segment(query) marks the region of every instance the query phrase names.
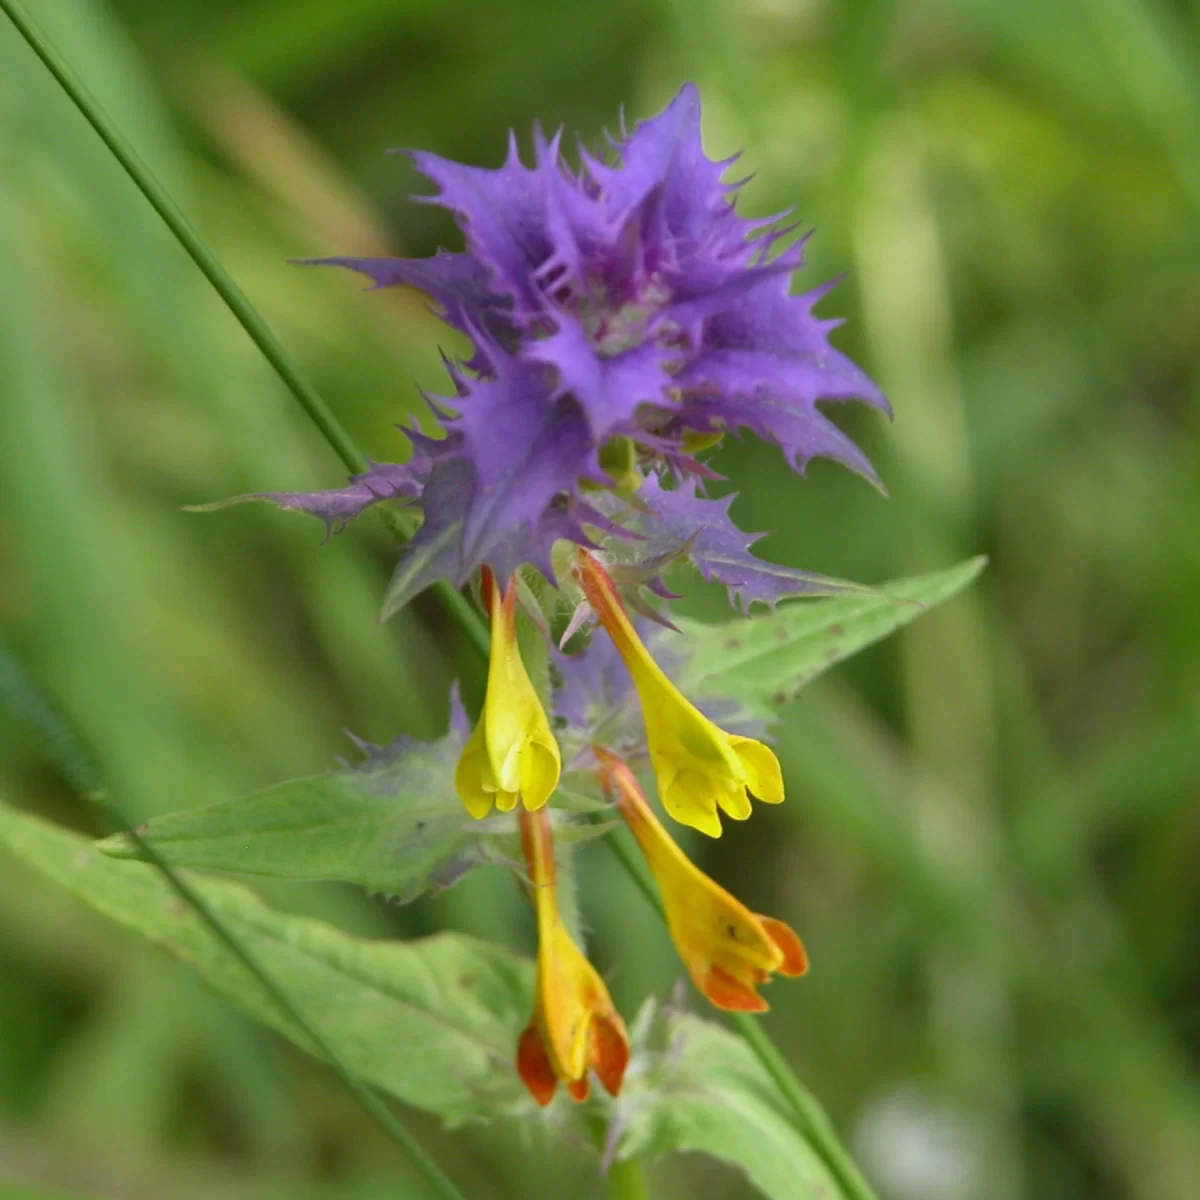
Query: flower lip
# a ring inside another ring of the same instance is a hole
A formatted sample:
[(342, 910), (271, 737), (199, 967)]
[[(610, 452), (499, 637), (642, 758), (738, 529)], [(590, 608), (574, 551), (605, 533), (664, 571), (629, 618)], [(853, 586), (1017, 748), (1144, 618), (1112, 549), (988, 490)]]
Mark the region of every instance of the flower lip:
[(565, 929), (557, 904), (553, 842), (549, 818), (544, 810), (534, 813), (522, 812), (519, 817), (524, 852), (536, 910), (539, 938), (537, 985), (532, 1019), (518, 1043), (517, 1071), (540, 1107), (550, 1103), (561, 1080), (574, 1100), (584, 1101), (590, 1093), (589, 1071), (594, 1071), (604, 1088), (614, 1096), (619, 1093), (630, 1054), (625, 1024), (617, 1011), (601, 978)]
[(756, 989), (776, 974), (795, 977), (807, 972), (808, 958), (798, 934), (781, 920), (756, 914), (698, 869), (681, 851), (648, 804), (629, 765), (605, 748), (594, 747), (602, 786), (611, 795), (639, 845), (657, 881), (671, 937), (697, 988), (717, 1007), (731, 1011), (762, 1012), (769, 1008)]
[(784, 798), (783, 778), (776, 756), (766, 745), (752, 738), (728, 733), (702, 714), (671, 682), (641, 642), (610, 576), (593, 555), (580, 548), (577, 557), (576, 575), (585, 595), (625, 663), (640, 699), (649, 753), (663, 806), (673, 818), (715, 838), (722, 833), (719, 810), (735, 820), (744, 820), (751, 815), (750, 794), (767, 803), (780, 803)]
[(561, 756), (547, 716), (522, 661), (516, 633), (516, 581), (511, 576), (503, 596), (490, 570), (484, 574), (484, 601), (490, 617), (491, 641), (487, 690), (483, 712), (455, 767), (455, 786), (470, 815), (477, 819), (488, 816), (494, 806), (505, 813), (519, 804), (530, 811), (544, 806), (557, 785), (561, 769)]

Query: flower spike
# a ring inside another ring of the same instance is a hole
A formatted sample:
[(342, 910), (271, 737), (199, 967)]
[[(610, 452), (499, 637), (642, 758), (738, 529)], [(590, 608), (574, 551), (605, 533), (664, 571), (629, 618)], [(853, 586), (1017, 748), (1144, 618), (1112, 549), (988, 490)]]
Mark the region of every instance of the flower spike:
[(630, 1054), (625, 1024), (614, 1007), (604, 982), (565, 929), (557, 904), (553, 844), (549, 816), (543, 811), (519, 814), (524, 853), (533, 890), (539, 937), (537, 981), (533, 1017), (518, 1043), (516, 1065), (523, 1082), (541, 1107), (550, 1103), (561, 1080), (574, 1100), (583, 1101), (590, 1095), (589, 1068), (593, 1070), (610, 1095), (618, 1095)]
[[(532, 163), (523, 161), (514, 137), (498, 170), (463, 164), (418, 151), (410, 156), (434, 191), (417, 199), (453, 211), (465, 235), (465, 250), (419, 259), (340, 257), (307, 261), (356, 270), (377, 289), (405, 284), (424, 290), (448, 324), (472, 343), (468, 360), (448, 365), (451, 395), (427, 399), (444, 421), (444, 439), (413, 438), (430, 463), (409, 501), (420, 506), (425, 521), (405, 552), (387, 609), (390, 613), (439, 578), (463, 585), (483, 562), (495, 566), (502, 578), (521, 563), (546, 571), (554, 543), (562, 537), (588, 547), (590, 537), (577, 522), (564, 529), (555, 512), (600, 490), (636, 491), (643, 477), (702, 479), (715, 473), (696, 457), (728, 435), (747, 431), (777, 447), (800, 474), (813, 457), (834, 458), (881, 487), (866, 454), (825, 414), (822, 405), (858, 400), (890, 414), (880, 389), (828, 340), (838, 322), (814, 314), (826, 285), (792, 295), (791, 276), (803, 266), (804, 237), (783, 246), (785, 212), (766, 219), (741, 217), (734, 204), (741, 183), (723, 180), (734, 159), (711, 160), (703, 150), (700, 93), (687, 83), (663, 112), (609, 140), (612, 153), (601, 159), (581, 148), (577, 167), (563, 155), (561, 135), (534, 130)], [(722, 552), (720, 579), (749, 601), (773, 602), (786, 592), (780, 577), (745, 554), (744, 545), (733, 562)], [(311, 511), (358, 502), (336, 494), (289, 503)], [(677, 531), (669, 515), (657, 524), (676, 550), (695, 530)]]
[(732, 1011), (763, 1012), (769, 1007), (755, 989), (776, 973), (791, 977), (803, 975), (809, 967), (806, 952), (797, 934), (782, 921), (755, 914), (702, 872), (686, 857), (650, 808), (629, 766), (617, 756), (597, 746), (601, 780), (634, 835), (658, 883), (672, 939), (697, 988), (718, 1008)]
[(519, 801), (529, 811), (540, 809), (556, 788), (561, 770), (561, 756), (544, 709), (521, 659), (516, 633), (516, 581), (511, 576), (502, 598), (493, 574), (485, 569), (482, 580), (491, 623), (491, 643), (487, 689), (483, 713), (459, 760), (455, 775), (455, 788), (471, 816), (478, 819), (488, 816), (494, 804), (501, 812), (510, 812)]
[(782, 773), (776, 756), (765, 744), (748, 737), (727, 733), (702, 714), (670, 681), (641, 642), (611, 579), (595, 557), (581, 549), (578, 554), (577, 578), (599, 621), (603, 624), (629, 670), (641, 703), (649, 753), (663, 806), (674, 819), (717, 838), (722, 831), (718, 808), (737, 821), (750, 817), (750, 793), (763, 802), (778, 803), (784, 800)]

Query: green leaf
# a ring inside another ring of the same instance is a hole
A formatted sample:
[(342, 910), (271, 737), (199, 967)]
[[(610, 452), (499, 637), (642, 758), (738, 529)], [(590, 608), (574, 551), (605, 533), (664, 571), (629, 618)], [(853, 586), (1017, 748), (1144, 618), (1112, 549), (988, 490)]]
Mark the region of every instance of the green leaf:
[[(158, 817), (143, 828), (143, 837), (171, 863), (299, 880), (341, 880), (394, 896), (405, 902), (452, 885), (474, 866), (513, 857), (515, 830), (510, 820), (472, 821), (452, 787), (454, 767), (466, 737), (465, 719), (455, 703), (456, 715), (449, 734), (428, 743), (402, 736), (386, 748), (372, 750), (363, 763), (327, 775), (282, 782), (245, 798)], [(103, 853), (122, 858), (140, 857), (135, 842), (122, 832), (98, 844)]]
[(668, 1019), (666, 1051), (652, 1058), (648, 1072), (624, 1091), (618, 1103), (617, 1123), (622, 1135), (617, 1154), (619, 1159), (677, 1151), (700, 1151), (743, 1169), (756, 1188), (772, 1200), (840, 1200), (844, 1195), (818, 1154), (795, 1125), (794, 1115), (745, 1041), (723, 1027), (689, 1014), (675, 1014)]
[(752, 715), (771, 716), (776, 709), (794, 698), (807, 683), (835, 664), (883, 638), (958, 593), (980, 574), (988, 560), (979, 556), (948, 569), (882, 584), (876, 596), (841, 597), (784, 604), (771, 613), (712, 625), (673, 617), (687, 642), (688, 662), (675, 676), (684, 693), (694, 697), (712, 696), (739, 701)]
[[(530, 1015), (533, 965), (505, 950), (462, 935), (444, 933), (414, 942), (374, 942), (348, 936), (321, 922), (277, 913), (244, 887), (226, 882), (194, 879), (193, 885), (233, 934), (362, 1077), (407, 1102), (453, 1123), (528, 1103), (512, 1064), (516, 1042)], [(304, 1037), (152, 868), (139, 863), (118, 861), (99, 853), (85, 838), (0, 804), (0, 845), (103, 914), (133, 930), (193, 967), (219, 993), (308, 1050)]]
[[(497, 814), (477, 822), (467, 814), (453, 787), (453, 770), (465, 738), (465, 721), (455, 701), (453, 728), (445, 737), (427, 743), (402, 736), (385, 749), (373, 749), (364, 763), (326, 775), (283, 782), (244, 798), (157, 817), (141, 828), (141, 837), (173, 865), (221, 870), (302, 881), (334, 880), (356, 884), (404, 903), (451, 886), (477, 866), (521, 861), (520, 839), (514, 815)], [(612, 824), (575, 821), (556, 811), (555, 836), (562, 845), (583, 842), (604, 835)], [(117, 833), (97, 843), (97, 849), (114, 858), (145, 859), (141, 850), (128, 833)], [(575, 811), (588, 812), (607, 807), (586, 796), (564, 791), (560, 797)]]

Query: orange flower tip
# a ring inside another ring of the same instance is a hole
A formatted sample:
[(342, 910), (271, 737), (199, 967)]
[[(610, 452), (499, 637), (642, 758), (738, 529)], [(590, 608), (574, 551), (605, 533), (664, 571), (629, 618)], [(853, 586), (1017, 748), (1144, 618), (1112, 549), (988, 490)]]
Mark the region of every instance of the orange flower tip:
[(592, 1039), (592, 1065), (602, 1085), (610, 1095), (615, 1096), (619, 1094), (630, 1056), (629, 1046), (623, 1027), (610, 1020), (598, 1020), (593, 1024)]
[(545, 1107), (552, 1101), (557, 1085), (557, 1078), (540, 1036), (535, 1027), (530, 1025), (522, 1034), (518, 1044), (516, 1067), (522, 1081), (540, 1107)]
[(580, 1079), (568, 1082), (567, 1087), (568, 1092), (573, 1100), (580, 1103), (586, 1101), (590, 1093), (590, 1083), (586, 1074)]
[(706, 996), (716, 1007), (728, 1011), (752, 1013), (762, 1013), (770, 1010), (767, 1002), (750, 987), (719, 966), (712, 966), (705, 978), (702, 990)]
[(628, 772), (628, 766), (619, 756), (607, 748), (598, 744), (592, 744), (592, 751), (600, 767), (602, 782), (608, 787), (615, 786), (618, 776), (622, 769)]
[(758, 916), (765, 931), (783, 955), (783, 961), (775, 970), (780, 974), (790, 977), (799, 977), (807, 972), (809, 964), (807, 953), (799, 937), (793, 929), (785, 923), (774, 918)]
[(494, 590), (496, 586), (495, 576), (490, 567), (485, 564), (481, 568), (481, 592), (486, 613), (490, 619), (492, 612), (492, 608), (494, 597)]

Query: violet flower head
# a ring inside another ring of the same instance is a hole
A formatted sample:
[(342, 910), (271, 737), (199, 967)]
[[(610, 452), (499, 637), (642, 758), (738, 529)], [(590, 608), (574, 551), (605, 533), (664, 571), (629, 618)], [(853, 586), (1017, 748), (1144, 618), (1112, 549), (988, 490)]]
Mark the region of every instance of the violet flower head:
[[(418, 199), (454, 210), (465, 234), (465, 252), (439, 251), (432, 259), (342, 258), (316, 260), (361, 271), (379, 288), (406, 283), (428, 292), (447, 324), (468, 336), (475, 350), (468, 362), (448, 362), (454, 395), (431, 400), (444, 419), (444, 439), (415, 433), (423, 524), (404, 553), (386, 605), (393, 612), (439, 577), (461, 584), (484, 562), (501, 578), (528, 562), (554, 582), (550, 550), (560, 538), (592, 549), (601, 534), (622, 534), (622, 513), (636, 513), (636, 528), (623, 535), (689, 554), (689, 538), (712, 523), (733, 530), (724, 502), (706, 501), (697, 485), (713, 474), (697, 456), (727, 433), (745, 429), (779, 446), (797, 472), (816, 456), (833, 458), (878, 484), (864, 453), (819, 410), (818, 402), (858, 399), (888, 413), (887, 401), (863, 371), (829, 344), (828, 333), (840, 322), (816, 318), (812, 309), (830, 285), (792, 296), (789, 279), (802, 262), (804, 238), (780, 249), (780, 218), (758, 222), (740, 217), (733, 204), (738, 185), (721, 179), (733, 160), (712, 161), (702, 152), (699, 93), (687, 84), (664, 112), (612, 143), (607, 161), (581, 148), (579, 169), (570, 168), (560, 150), (561, 132), (549, 140), (535, 127), (533, 165), (523, 164), (514, 138), (499, 170), (463, 165), (420, 151), (411, 156), (438, 192)], [(707, 576), (728, 584), (747, 603), (805, 590), (803, 572), (759, 572), (762, 563), (728, 538), (718, 566), (697, 561)], [(364, 506), (386, 498), (386, 489), (363, 489)]]

